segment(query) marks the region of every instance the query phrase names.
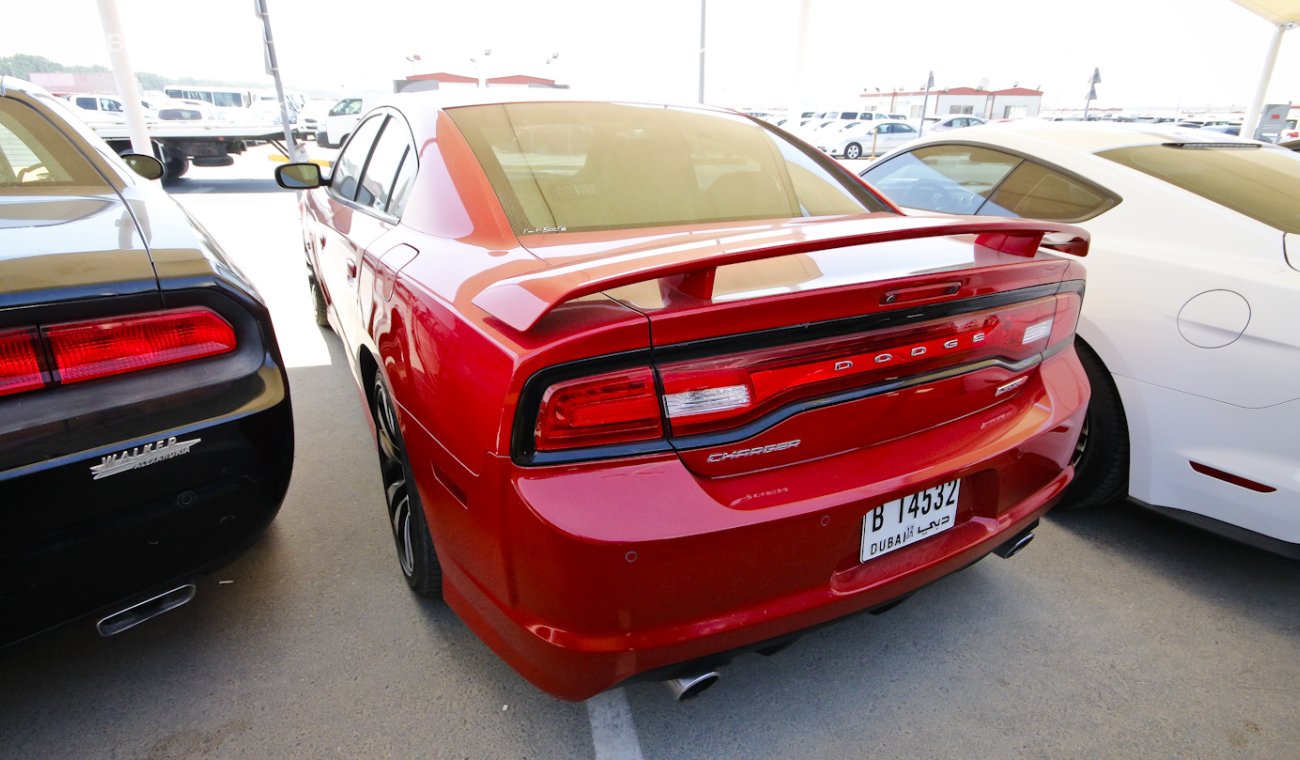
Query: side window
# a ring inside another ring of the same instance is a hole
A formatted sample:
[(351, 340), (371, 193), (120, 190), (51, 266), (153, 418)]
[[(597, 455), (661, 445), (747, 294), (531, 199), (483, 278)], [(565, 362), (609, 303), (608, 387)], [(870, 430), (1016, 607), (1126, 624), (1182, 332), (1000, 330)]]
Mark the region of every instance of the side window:
[(408, 147), (399, 168), (387, 209), (388, 214), (401, 218), (419, 165), (414, 147)]
[(110, 186), (73, 144), (55, 127), (35, 110), (10, 98), (0, 98), (0, 197), (18, 195), (68, 195), (103, 192)]
[(107, 112), (122, 112), (123, 108), (119, 102), (114, 100), (100, 98), (100, 109)]
[(98, 110), (98, 100), (93, 97), (77, 97), (75, 100), (76, 105), (81, 108), (89, 110)]
[(331, 108), (328, 114), (332, 116), (341, 115), (351, 115), (359, 112), (360, 108), (360, 100), (356, 98), (350, 98), (339, 101), (335, 106)]
[(1081, 221), (1098, 215), (1115, 204), (1113, 197), (1090, 184), (1032, 162), (1025, 161), (1008, 176), (990, 197), (989, 202), (979, 213), (985, 215), (1024, 217), (1067, 222)]
[(410, 149), (410, 141), (404, 124), (398, 117), (392, 117), (388, 121), (375, 146), (365, 170), (356, 198), (356, 203), (382, 212), (387, 209), (396, 176)]
[(998, 185), (1022, 161), (1017, 157), (984, 148), (956, 145), (940, 145), (923, 147), (871, 166), (862, 176), (871, 184), (899, 205), (944, 213), (975, 214)]
[(334, 193), (348, 200), (353, 200), (357, 193), (360, 177), (373, 144), (385, 117), (381, 114), (369, 118), (358, 127), (350, 141), (339, 157), (332, 175), (330, 185)]

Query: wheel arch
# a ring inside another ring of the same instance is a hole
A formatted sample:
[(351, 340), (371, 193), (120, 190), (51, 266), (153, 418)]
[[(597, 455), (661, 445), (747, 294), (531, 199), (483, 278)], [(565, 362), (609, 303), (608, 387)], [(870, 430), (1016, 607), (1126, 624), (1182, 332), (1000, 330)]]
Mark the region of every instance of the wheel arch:
[[(1076, 351), (1081, 349), (1089, 354), (1091, 359), (1102, 369), (1106, 380), (1114, 391), (1119, 404), (1119, 411), (1127, 423), (1129, 416), (1128, 410), (1130, 406), (1127, 402), (1119, 385), (1114, 379), (1114, 372), (1107, 361), (1088, 339), (1081, 335), (1075, 334)], [(1083, 360), (1082, 353), (1079, 358)]]
[(367, 404), (367, 410), (373, 415), (375, 410), (374, 387), (375, 380), (379, 373), (378, 361), (368, 346), (363, 345), (359, 350), (357, 364), (363, 391)]
[[(1085, 338), (1076, 335), (1074, 348), (1091, 386), (1087, 425), (1084, 433), (1091, 445), (1086, 459), (1077, 459), (1073, 462), (1076, 467), (1075, 480), (1067, 490), (1063, 499), (1064, 508), (1088, 507), (1127, 497), (1132, 491), (1134, 467), (1136, 463), (1134, 437), (1127, 404), (1109, 366)], [(1077, 452), (1083, 452), (1081, 439)]]

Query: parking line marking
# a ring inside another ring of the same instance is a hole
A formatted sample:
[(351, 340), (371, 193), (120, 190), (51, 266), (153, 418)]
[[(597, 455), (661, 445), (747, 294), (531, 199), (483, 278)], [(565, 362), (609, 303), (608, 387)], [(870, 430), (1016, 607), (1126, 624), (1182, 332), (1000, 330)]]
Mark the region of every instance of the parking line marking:
[(586, 701), (596, 760), (643, 760), (640, 744), (625, 691), (621, 688), (599, 694)]

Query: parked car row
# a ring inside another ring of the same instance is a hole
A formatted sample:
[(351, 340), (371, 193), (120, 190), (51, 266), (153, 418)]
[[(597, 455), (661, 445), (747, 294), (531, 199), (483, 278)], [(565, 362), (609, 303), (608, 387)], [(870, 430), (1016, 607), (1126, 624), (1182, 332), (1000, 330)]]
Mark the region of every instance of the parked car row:
[[(717, 681), (716, 668), (743, 651), (775, 652), (816, 626), (864, 611), (881, 611), (992, 553), (1011, 558), (1031, 541), (1038, 518), (1060, 501), (1082, 506), (1126, 497), (1272, 550), (1300, 556), (1295, 452), (1288, 433), (1300, 420), (1296, 367), (1300, 156), (1252, 142), (1026, 124), (917, 129), (902, 121), (868, 119), (815, 147), (759, 120), (720, 109), (570, 100), (564, 93), (476, 91), (404, 94), (355, 113), (334, 166), (282, 164), (275, 178), (298, 194), (303, 249), (317, 322), (337, 333), (371, 424), (382, 487), (373, 510), (391, 528), (400, 576), (418, 596), (444, 599), (473, 632), (528, 681), (558, 697), (580, 700), (629, 680), (666, 680), (686, 699)], [(0, 644), (89, 613), (111, 635), (189, 600), (193, 576), (229, 561), (261, 535), (285, 495), (293, 451), (288, 384), (265, 306), (245, 278), (175, 203), (135, 174), (160, 175), (153, 157), (116, 155), (41, 89), (3, 77), (0, 91), (0, 497), (9, 508), (0, 537)], [(858, 177), (830, 158), (866, 133), (903, 143)]]
[(984, 124), (984, 119), (968, 115), (952, 115), (945, 117), (927, 117), (914, 123), (898, 119), (847, 121), (827, 121), (795, 132), (801, 137), (832, 156), (855, 159), (880, 155), (900, 146), (920, 136), (924, 132), (939, 132)]

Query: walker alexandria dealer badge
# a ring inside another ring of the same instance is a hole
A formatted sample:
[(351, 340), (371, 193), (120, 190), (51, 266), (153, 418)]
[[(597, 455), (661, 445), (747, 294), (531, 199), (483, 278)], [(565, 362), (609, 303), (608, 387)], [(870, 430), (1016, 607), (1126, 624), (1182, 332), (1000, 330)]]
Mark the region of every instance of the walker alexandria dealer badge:
[(93, 479), (97, 480), (128, 471), (145, 467), (188, 454), (193, 446), (201, 442), (198, 438), (179, 442), (175, 436), (166, 439), (102, 457), (101, 464), (90, 467)]

